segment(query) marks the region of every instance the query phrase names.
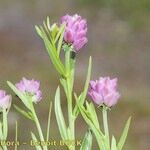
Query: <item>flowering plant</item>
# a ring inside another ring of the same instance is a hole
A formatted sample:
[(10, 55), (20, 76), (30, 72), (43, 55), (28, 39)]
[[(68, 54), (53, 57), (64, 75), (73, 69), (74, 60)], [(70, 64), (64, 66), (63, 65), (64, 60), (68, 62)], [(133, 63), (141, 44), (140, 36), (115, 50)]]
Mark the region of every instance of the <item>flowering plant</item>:
[[(42, 26), (36, 26), (36, 31), (43, 41), (51, 61), (54, 67), (60, 76), (60, 84), (57, 89), (54, 100), (54, 109), (58, 127), (61, 137), (64, 142), (66, 146), (69, 150), (76, 150), (76, 144), (71, 144), (64, 141), (75, 141), (77, 133), (75, 129), (75, 123), (80, 113), (88, 126), (87, 131), (80, 147), (80, 150), (92, 150), (92, 140), (94, 135), (97, 141), (98, 146), (100, 150), (122, 150), (127, 136), (130, 124), (131, 117), (128, 119), (124, 129), (118, 142), (114, 136), (110, 139), (109, 127), (108, 124), (107, 113), (118, 101), (120, 97), (119, 92), (117, 88), (117, 78), (112, 79), (109, 77), (100, 77), (99, 80), (93, 81), (91, 79), (92, 59), (90, 56), (85, 83), (82, 91), (78, 96), (74, 91), (74, 83), (75, 67), (76, 57), (81, 49), (87, 42), (87, 24), (86, 20), (76, 14), (72, 16), (68, 15), (63, 16), (58, 24), (55, 23), (51, 25), (49, 17), (44, 21)], [(15, 105), (14, 104), (15, 109), (28, 119), (35, 123), (37, 130), (38, 135), (32, 132), (31, 133), (31, 137), (33, 141), (38, 141), (45, 142), (49, 140), (50, 128), (50, 123), (52, 104), (50, 101), (49, 113), (48, 117), (46, 135), (44, 135), (44, 130), (41, 125), (39, 117), (37, 115), (34, 105), (39, 103), (42, 99), (42, 92), (40, 88), (40, 82), (33, 79), (31, 80), (25, 78), (21, 78), (23, 79), (14, 85), (9, 80), (7, 82), (9, 86), (22, 102), (26, 109), (26, 110)], [(11, 104), (11, 96), (6, 94), (6, 92), (0, 89), (0, 110), (3, 114), (3, 120), (0, 124), (0, 140), (7, 140), (7, 134), (8, 130), (7, 123), (7, 115), (9, 111)], [(66, 123), (66, 118), (64, 118), (64, 114), (61, 107), (61, 90), (60, 86), (62, 86), (66, 96), (66, 100), (68, 115), (68, 123)], [(98, 116), (96, 112), (95, 108), (100, 109), (102, 112), (104, 131), (102, 129), (98, 120)], [(50, 149), (49, 145), (45, 144), (40, 145), (35, 145), (35, 149), (40, 150), (46, 150)], [(63, 53), (65, 58), (65, 62), (61, 61), (60, 53)], [(87, 102), (87, 94), (91, 98), (91, 102)], [(7, 146), (1, 146), (0, 149), (7, 150)], [(16, 131), (16, 141), (17, 139), (17, 129)], [(14, 149), (17, 150), (17, 145)], [(94, 103), (97, 105), (95, 107)]]

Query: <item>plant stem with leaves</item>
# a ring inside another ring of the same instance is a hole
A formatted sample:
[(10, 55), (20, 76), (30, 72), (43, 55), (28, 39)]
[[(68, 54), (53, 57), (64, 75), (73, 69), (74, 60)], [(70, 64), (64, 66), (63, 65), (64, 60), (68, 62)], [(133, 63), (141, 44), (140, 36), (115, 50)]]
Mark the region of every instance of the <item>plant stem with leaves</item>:
[[(50, 103), (48, 119), (47, 128), (47, 135), (44, 137), (42, 129), (37, 115), (34, 107), (34, 103), (33, 102), (35, 94), (33, 97), (31, 94), (27, 93), (23, 93), (18, 89), (10, 82), (9, 81), (7, 82), (9, 86), (20, 99), (26, 107), (27, 109), (27, 111), (24, 110), (15, 105), (14, 106), (18, 112), (20, 112), (22, 115), (31, 120), (34, 121), (35, 125), (36, 125), (39, 136), (40, 141), (43, 142), (47, 142), (45, 141), (48, 140), (49, 136), (50, 120), (51, 114), (51, 107), (52, 105), (50, 101)], [(40, 145), (37, 146), (36, 144), (35, 146), (37, 150), (48, 150), (48, 145), (44, 144)], [(31, 136), (33, 141), (37, 141), (38, 142), (39, 140), (38, 140), (33, 132), (31, 132)], [(32, 84), (34, 83), (33, 80), (28, 80), (27, 82)], [(35, 83), (37, 83), (36, 81)]]
[[(64, 40), (64, 35), (66, 31), (66, 26), (69, 25), (65, 22), (61, 24), (59, 25), (61, 26), (53, 25), (55, 24), (51, 25), (50, 24), (49, 18), (47, 18), (46, 23), (44, 20), (43, 26), (36, 26), (36, 30), (38, 34), (42, 39), (50, 58), (56, 70), (59, 74), (61, 76), (60, 81), (64, 89), (67, 101), (68, 121), (68, 125), (66, 124), (61, 106), (60, 90), (59, 85), (56, 91), (55, 98), (55, 113), (58, 126), (61, 137), (63, 141), (67, 140), (71, 141), (75, 141), (75, 121), (80, 111), (79, 110), (76, 102), (76, 100), (74, 104), (73, 98), (73, 94), (77, 95), (73, 92), (74, 79), (75, 63), (75, 59), (74, 54), (76, 54), (79, 49), (83, 47), (83, 45), (87, 42), (86, 33), (87, 29), (86, 22), (83, 18), (82, 22), (80, 19), (81, 19), (78, 15), (74, 15), (72, 19), (76, 22), (77, 20), (77, 26), (80, 25), (81, 27), (75, 29), (79, 29), (78, 34), (79, 40), (75, 39), (77, 43), (74, 45)], [(80, 97), (80, 103), (83, 104), (86, 98), (87, 93), (91, 74), (91, 58), (90, 56), (88, 71), (84, 88), (79, 97)], [(85, 142), (88, 145), (91, 150), (91, 142), (86, 142), (93, 139), (91, 137), (91, 131), (87, 132), (83, 145), (84, 145), (84, 146), (81, 146), (81, 150), (85, 150), (83, 149), (85, 145)], [(60, 56), (61, 49), (62, 50), (64, 50), (65, 56), (65, 64), (61, 61)], [(66, 144), (67, 147), (71, 150), (75, 150), (75, 145), (70, 145)], [(74, 33), (78, 32), (76, 30)]]

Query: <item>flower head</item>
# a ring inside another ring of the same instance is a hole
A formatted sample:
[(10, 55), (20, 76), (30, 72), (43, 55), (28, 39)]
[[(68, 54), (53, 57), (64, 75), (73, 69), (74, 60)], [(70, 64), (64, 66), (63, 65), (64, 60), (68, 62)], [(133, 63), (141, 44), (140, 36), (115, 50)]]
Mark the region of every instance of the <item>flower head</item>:
[(7, 91), (1, 90), (0, 91), (0, 109), (4, 109), (2, 108), (6, 109), (10, 107), (11, 106), (11, 102), (12, 98), (11, 95), (7, 95), (6, 92)]
[(17, 89), (23, 93), (28, 95), (32, 97), (32, 101), (36, 103), (37, 102), (39, 102), (42, 98), (42, 93), (40, 89), (40, 82), (32, 79), (33, 80), (29, 80), (25, 78), (21, 78), (23, 79), (18, 83), (16, 85)]
[(65, 23), (66, 25), (66, 27), (64, 35), (64, 40), (67, 44), (68, 43), (72, 44), (75, 50), (75, 51), (79, 51), (87, 42), (88, 41), (87, 38), (87, 34), (86, 36), (87, 30), (87, 23), (85, 19), (82, 19), (82, 17), (76, 14), (72, 16), (68, 15), (66, 15), (61, 18), (61, 23)]
[(120, 98), (120, 95), (118, 91), (117, 90), (117, 78), (111, 79), (109, 78), (111, 77), (100, 77), (99, 80), (94, 81), (90, 81), (90, 89), (88, 93), (89, 95), (96, 104), (101, 105), (103, 104), (109, 107), (113, 106), (117, 103), (119, 98)]

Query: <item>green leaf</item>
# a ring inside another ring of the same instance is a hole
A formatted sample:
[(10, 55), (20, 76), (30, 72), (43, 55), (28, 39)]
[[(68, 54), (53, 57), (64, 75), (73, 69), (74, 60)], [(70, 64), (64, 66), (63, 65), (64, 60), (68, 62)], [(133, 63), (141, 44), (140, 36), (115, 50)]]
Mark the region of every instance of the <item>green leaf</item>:
[(90, 129), (89, 129), (84, 138), (81, 146), (80, 150), (91, 150), (92, 148), (92, 134)]
[(87, 103), (89, 102), (86, 102), (87, 110), (90, 114), (90, 116), (93, 121), (93, 122), (98, 130), (99, 128), (100, 130), (100, 127), (97, 115), (95, 109), (95, 108), (92, 102), (89, 104)]
[(61, 49), (64, 36), (65, 29), (65, 25), (62, 25), (60, 29), (61, 33), (61, 35), (60, 35), (57, 47), (57, 51), (58, 55), (60, 55), (60, 51)]
[(60, 88), (58, 87), (56, 91), (55, 98), (55, 113), (57, 122), (61, 136), (63, 140), (66, 140), (67, 138), (67, 130), (63, 114), (61, 107), (60, 96)]
[(42, 38), (42, 33), (39, 27), (37, 26), (35, 26), (36, 31), (38, 35)]
[(130, 127), (131, 117), (129, 117), (129, 119), (127, 121), (121, 136), (117, 146), (117, 150), (122, 150), (123, 147), (125, 143), (128, 133), (129, 127)]
[(13, 90), (13, 91), (20, 99), (29, 110), (32, 110), (31, 103), (29, 99), (27, 99), (27, 97), (22, 93), (9, 81), (7, 81), (8, 86)]
[(96, 128), (95, 123), (93, 123), (93, 121), (90, 116), (92, 115), (82, 106), (81, 106), (77, 103), (81, 114), (85, 121), (91, 129), (93, 132), (96, 138), (98, 145), (101, 150), (106, 150), (105, 143), (105, 137), (101, 130)]
[(67, 91), (67, 87), (66, 80), (62, 78), (61, 77), (60, 82), (64, 89), (65, 94), (67, 95), (68, 89)]
[(48, 119), (47, 128), (47, 135), (46, 139), (48, 142), (49, 138), (50, 128), (50, 124), (51, 114), (52, 106), (52, 102), (50, 102), (49, 111)]
[(112, 137), (111, 150), (117, 150), (116, 141), (115, 137), (113, 135)]
[[(86, 79), (83, 92), (81, 94), (79, 100), (80, 105), (83, 105), (86, 97), (87, 95), (89, 84), (91, 76), (92, 62), (92, 58), (90, 55), (89, 61), (88, 70)], [(79, 110), (77, 104), (74, 109), (74, 115), (77, 117), (79, 113)]]
[[(38, 141), (34, 133), (32, 131), (31, 134), (32, 140), (38, 142)], [(42, 150), (41, 146), (37, 145), (35, 145), (36, 149), (37, 150)]]
[(16, 105), (14, 105), (14, 108), (20, 113), (27, 118), (33, 121), (34, 121), (34, 118), (31, 112), (27, 112), (20, 108)]
[(48, 29), (50, 30), (50, 19), (47, 15), (47, 17), (46, 21)]
[(65, 70), (64, 66), (61, 61), (57, 53), (56, 46), (55, 47), (54, 43), (50, 42), (43, 28), (41, 26), (40, 30), (42, 35), (42, 38), (43, 40), (47, 51), (53, 64), (58, 72), (62, 75), (65, 76)]
[(89, 84), (91, 76), (92, 62), (92, 58), (90, 55), (88, 69), (87, 76), (84, 88), (81, 100), (82, 104), (83, 104), (85, 99), (87, 95)]
[(43, 22), (43, 26), (46, 31), (48, 36), (51, 38), (50, 36), (51, 36), (50, 30), (48, 29), (47, 24), (44, 20)]
[(61, 35), (63, 35), (65, 28), (65, 24), (62, 24), (60, 28), (58, 33), (57, 34), (56, 38), (55, 39), (55, 44), (57, 42)]

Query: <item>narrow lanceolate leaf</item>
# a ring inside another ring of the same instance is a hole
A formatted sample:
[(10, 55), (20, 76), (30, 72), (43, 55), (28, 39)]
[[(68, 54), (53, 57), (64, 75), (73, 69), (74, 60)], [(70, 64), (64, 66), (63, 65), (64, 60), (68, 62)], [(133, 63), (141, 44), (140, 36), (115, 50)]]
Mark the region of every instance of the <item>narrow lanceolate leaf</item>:
[(92, 62), (92, 58), (90, 55), (88, 69), (87, 76), (85, 84), (84, 89), (82, 96), (82, 100), (81, 98), (83, 104), (86, 97), (88, 90), (90, 80), (91, 76)]
[(50, 31), (47, 26), (47, 24), (44, 20), (43, 22), (43, 26), (46, 31), (49, 37), (50, 35), (51, 37)]
[(81, 106), (77, 103), (81, 114), (85, 121), (91, 129), (93, 132), (96, 138), (98, 145), (100, 149), (101, 150), (106, 150), (105, 141), (104, 137), (105, 139), (105, 137), (101, 130), (96, 128), (95, 124), (93, 122), (92, 118), (90, 116), (92, 115), (90, 114), (89, 113), (83, 106)]
[(42, 38), (42, 33), (39, 27), (37, 26), (35, 26), (36, 31), (38, 35)]
[(60, 78), (60, 82), (64, 89), (65, 94), (67, 95), (68, 90), (67, 87), (66, 80), (62, 78), (61, 80)]
[(40, 30), (42, 34), (42, 38), (43, 40), (47, 51), (53, 64), (58, 72), (62, 75), (65, 76), (65, 69), (57, 53), (57, 52), (56, 48), (54, 44), (50, 42), (43, 28), (41, 26)]
[(47, 135), (46, 140), (48, 141), (49, 140), (50, 128), (50, 124), (51, 114), (52, 106), (52, 102), (50, 102), (49, 111), (48, 119), (47, 128)]
[(31, 120), (34, 120), (34, 118), (31, 112), (27, 112), (20, 108), (16, 105), (14, 105), (14, 108), (25, 117)]
[[(65, 29), (65, 25), (62, 25), (57, 35), (59, 38), (57, 47), (57, 51), (58, 55), (60, 55), (60, 51), (61, 49), (64, 36)], [(57, 41), (57, 37), (56, 36), (55, 43)]]
[[(81, 106), (82, 105), (83, 105), (84, 102), (87, 94), (90, 80), (91, 76), (92, 62), (92, 58), (90, 55), (89, 61), (88, 70), (86, 79), (83, 92), (81, 93), (79, 101)], [(74, 115), (77, 117), (79, 113), (79, 110), (77, 104), (74, 109)]]
[(67, 138), (67, 130), (63, 114), (61, 107), (60, 96), (60, 88), (58, 87), (56, 91), (55, 98), (55, 113), (57, 122), (61, 136), (63, 140), (66, 140)]
[[(38, 141), (36, 137), (33, 132), (31, 132), (31, 136), (33, 141), (35, 142), (39, 142)], [(36, 150), (42, 150), (41, 146), (40, 145), (36, 145), (35, 143)]]
[(92, 134), (90, 129), (89, 129), (84, 138), (81, 146), (80, 150), (91, 150), (92, 148)]
[(121, 136), (117, 146), (117, 150), (122, 150), (123, 147), (125, 143), (128, 133), (129, 127), (130, 127), (131, 117), (128, 118), (130, 119), (128, 119), (124, 129)]
[(9, 81), (7, 81), (8, 86), (13, 90), (13, 91), (20, 99), (29, 110), (31, 110), (31, 107), (30, 102), (23, 93), (22, 93)]
[(91, 119), (92, 119), (94, 124), (99, 131), (100, 129), (100, 127), (97, 115), (95, 109), (95, 108), (92, 102), (91, 102), (89, 105), (87, 101), (86, 104), (88, 112), (91, 114)]
[(46, 23), (49, 30), (50, 30), (50, 19), (47, 15)]
[(3, 109), (3, 134), (4, 140), (6, 140), (8, 131), (8, 127), (7, 118), (7, 113), (5, 109)]
[(55, 39), (55, 44), (57, 42), (61, 35), (64, 31), (65, 29), (65, 24), (62, 24), (60, 28), (58, 33), (57, 34), (56, 38)]
[(112, 136), (111, 149), (112, 150), (117, 150), (116, 141), (115, 137), (113, 136)]

